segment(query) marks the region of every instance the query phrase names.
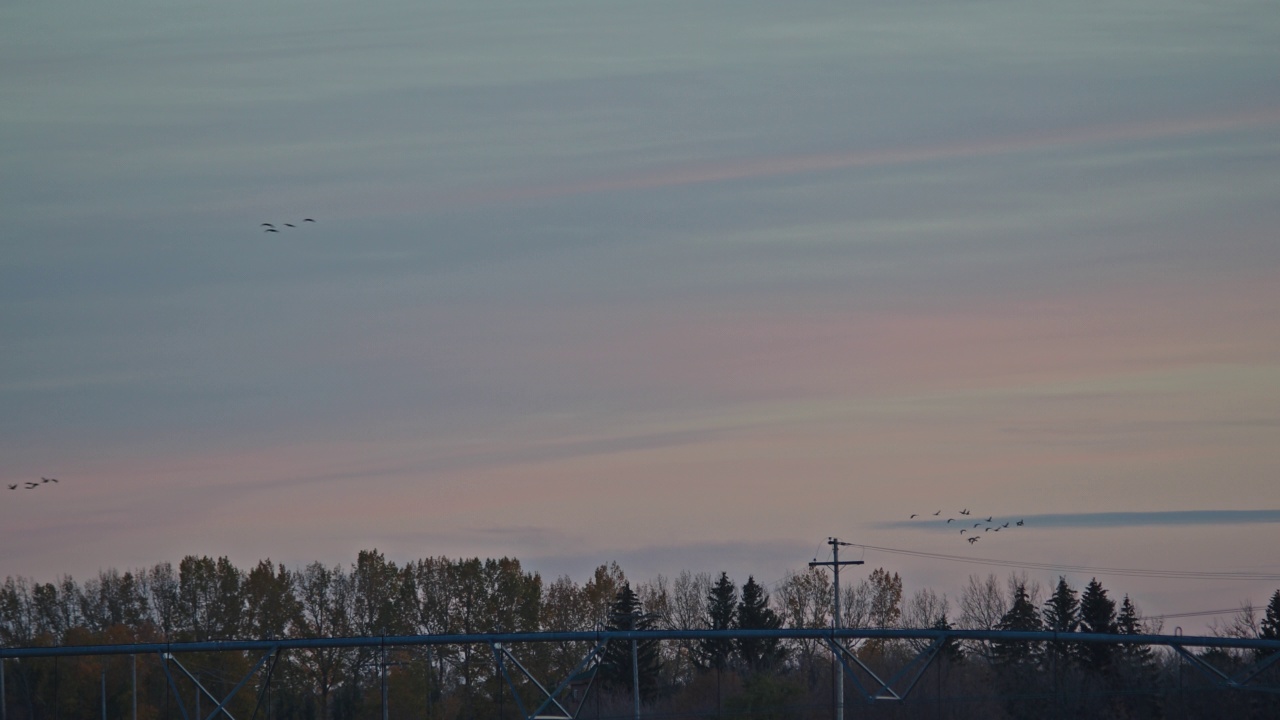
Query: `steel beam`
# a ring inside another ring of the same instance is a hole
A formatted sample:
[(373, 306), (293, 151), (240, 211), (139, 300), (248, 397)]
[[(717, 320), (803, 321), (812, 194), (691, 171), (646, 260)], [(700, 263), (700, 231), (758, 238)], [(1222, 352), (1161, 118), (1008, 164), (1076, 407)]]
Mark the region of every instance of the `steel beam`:
[[(0, 647), (0, 658), (21, 658), (132, 654), (136, 653), (245, 652), (269, 652), (273, 647), (279, 650), (395, 646), (420, 646), (499, 643), (508, 644), (547, 642), (592, 642), (643, 640), (752, 639), (799, 639), (825, 641), (831, 638), (935, 641), (939, 638), (957, 641), (1044, 642), (1063, 639), (1062, 635), (1048, 632), (981, 630), (879, 629), (782, 628), (773, 630), (631, 630), (563, 632), (497, 633), (296, 638), (273, 640), (227, 640), (192, 642), (6, 647)], [(1090, 644), (1207, 647), (1280, 651), (1280, 640), (1173, 635), (1072, 633), (1069, 642)]]

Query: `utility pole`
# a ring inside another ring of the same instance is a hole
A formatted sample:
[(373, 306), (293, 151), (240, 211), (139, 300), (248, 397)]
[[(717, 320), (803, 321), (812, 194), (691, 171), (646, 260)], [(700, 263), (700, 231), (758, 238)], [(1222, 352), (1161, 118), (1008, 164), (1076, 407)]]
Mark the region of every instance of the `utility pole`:
[[(840, 568), (844, 565), (861, 565), (864, 561), (839, 561), (839, 547), (851, 545), (853, 543), (843, 542), (834, 537), (829, 537), (827, 542), (832, 548), (832, 561), (823, 562), (815, 560), (809, 563), (809, 567), (828, 566), (833, 567), (834, 585), (834, 599), (833, 630), (839, 630), (841, 625), (840, 601), (841, 597), (839, 579)], [(843, 659), (837, 656), (834, 676), (835, 692), (835, 713), (834, 720), (844, 720), (844, 714)], [(843, 641), (833, 637), (835, 643), (843, 650)]]

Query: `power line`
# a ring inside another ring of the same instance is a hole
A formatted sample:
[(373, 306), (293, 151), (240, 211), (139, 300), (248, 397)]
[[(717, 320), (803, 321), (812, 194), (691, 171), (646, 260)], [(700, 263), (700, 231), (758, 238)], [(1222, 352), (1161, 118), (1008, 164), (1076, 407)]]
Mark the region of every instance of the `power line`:
[(1193, 611), (1178, 613), (1172, 613), (1150, 616), (1150, 619), (1169, 619), (1233, 614), (1241, 612), (1242, 608), (1237, 608), (1214, 610)]
[(1205, 571), (1166, 570), (1135, 568), (1116, 568), (984, 558), (977, 558), (852, 543), (855, 547), (892, 554), (972, 564), (1023, 569), (1047, 570), (1065, 573), (1085, 573), (1099, 575), (1177, 579), (1216, 580), (1251, 580), (1280, 581), (1280, 574), (1232, 571), (1217, 572)]

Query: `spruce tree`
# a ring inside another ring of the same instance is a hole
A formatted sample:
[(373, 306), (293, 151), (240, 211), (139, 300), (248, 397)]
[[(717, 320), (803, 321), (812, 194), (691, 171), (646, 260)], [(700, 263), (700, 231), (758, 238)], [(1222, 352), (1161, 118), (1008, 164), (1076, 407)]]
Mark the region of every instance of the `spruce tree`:
[[(964, 651), (961, 643), (953, 638), (947, 638), (940, 649), (940, 654), (951, 662), (956, 663), (963, 661), (964, 657)], [(939, 615), (931, 627), (931, 629), (948, 631), (954, 629), (945, 613)]]
[[(1115, 602), (1107, 597), (1107, 592), (1094, 577), (1082, 593), (1080, 601), (1080, 627), (1083, 632), (1103, 634), (1114, 634), (1118, 632)], [(1104, 673), (1109, 670), (1115, 653), (1115, 645), (1096, 643), (1089, 643), (1081, 657), (1085, 667), (1095, 672)]]
[[(603, 683), (613, 689), (633, 692), (633, 666), (638, 669), (640, 695), (647, 699), (652, 697), (657, 688), (660, 669), (659, 646), (656, 640), (636, 640), (636, 663), (633, 665), (632, 641), (611, 640), (606, 647), (600, 670)], [(624, 631), (629, 630), (646, 631), (652, 629), (652, 617), (644, 614), (638, 597), (627, 582), (623, 584), (611, 605), (606, 630), (611, 631)]]
[[(1259, 636), (1264, 639), (1280, 640), (1280, 588), (1272, 594), (1259, 629)], [(1259, 660), (1270, 655), (1273, 651), (1262, 649), (1257, 649), (1255, 654)]]
[[(1137, 610), (1126, 593), (1122, 601), (1121, 608), (1116, 621), (1116, 629), (1119, 634), (1126, 635), (1134, 635), (1143, 634), (1145, 630), (1142, 625)], [(1131, 645), (1127, 644), (1120, 646), (1120, 655), (1132, 669), (1139, 670), (1145, 673), (1150, 670), (1154, 670), (1153, 650), (1147, 645)]]
[[(1030, 600), (1024, 583), (1018, 583), (1014, 590), (1014, 602), (995, 627), (999, 631), (1027, 631), (1034, 632), (1043, 630), (1043, 624), (1040, 615)], [(1039, 652), (1033, 643), (1015, 641), (993, 643), (993, 654), (997, 664), (1008, 666), (1026, 666), (1036, 664)]]
[[(780, 628), (782, 624), (781, 619), (769, 605), (769, 596), (762, 586), (756, 583), (753, 576), (749, 576), (748, 580), (742, 588), (742, 597), (737, 609), (738, 628), (750, 630), (772, 630)], [(781, 663), (786, 654), (779, 638), (742, 638), (737, 641), (738, 654), (746, 668), (754, 672), (762, 671)]]
[[(1038, 697), (1044, 674), (1041, 670), (1041, 650), (1035, 643), (1016, 641), (992, 642), (992, 654), (998, 671), (995, 678), (1006, 698), (1006, 713), (1013, 718), (1044, 718), (1044, 702)], [(1041, 631), (1043, 627), (1041, 617), (1029, 597), (1024, 583), (1015, 583), (1013, 604), (996, 625), (996, 630), (1030, 632)]]
[[(1079, 610), (1079, 602), (1076, 595), (1076, 591), (1069, 586), (1064, 576), (1060, 576), (1059, 581), (1053, 593), (1046, 603), (1042, 611), (1044, 630), (1063, 634), (1076, 632), (1080, 627)], [(1063, 642), (1054, 642), (1048, 648), (1049, 660), (1056, 662), (1063, 662), (1070, 658), (1079, 656), (1080, 650), (1077, 645)]]
[[(737, 624), (738, 599), (736, 586), (726, 573), (722, 572), (720, 578), (709, 591), (706, 600), (706, 627), (712, 630), (726, 630), (735, 628)], [(699, 641), (698, 650), (698, 661), (700, 666), (709, 669), (723, 670), (729, 667), (734, 648), (733, 640), (708, 638)]]
[(1076, 632), (1080, 627), (1079, 604), (1076, 591), (1070, 587), (1064, 577), (1060, 576), (1059, 581), (1053, 593), (1046, 603), (1043, 610), (1044, 630), (1052, 632), (1065, 633)]

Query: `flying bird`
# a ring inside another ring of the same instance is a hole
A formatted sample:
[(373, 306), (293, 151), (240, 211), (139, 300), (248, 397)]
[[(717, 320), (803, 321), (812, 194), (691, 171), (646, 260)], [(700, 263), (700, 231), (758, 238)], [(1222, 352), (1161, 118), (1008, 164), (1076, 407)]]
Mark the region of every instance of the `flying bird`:
[(304, 218), (303, 222), (310, 222), (312, 223), (317, 222), (314, 219), (310, 218)]
[(909, 519), (913, 519), (913, 518), (917, 517), (917, 514), (911, 514)]
[(994, 528), (995, 533), (996, 532), (1000, 532), (998, 531), (1002, 528), (999, 527)]
[(274, 227), (273, 223), (269, 223), (263, 222), (265, 223), (261, 223), (261, 226), (266, 227)]
[(1016, 524), (1018, 526), (1023, 526), (1024, 524), (1023, 520), (1019, 520)]
[(949, 523), (953, 522), (954, 518), (948, 518), (946, 522)]
[(280, 231), (273, 227), (265, 230), (264, 232), (271, 233), (277, 233)]
[(976, 523), (972, 526), (975, 528), (979, 527), (981, 525), (980, 521), (979, 523)]
[(292, 228), (297, 227), (293, 224), (289, 223), (284, 223), (284, 226), (287, 227)]
[(25, 483), (26, 490), (27, 489), (31, 489), (35, 488), (39, 486), (39, 483), (31, 482), (29, 481)]
[(42, 482), (45, 483), (57, 483), (59, 482), (57, 478), (51, 478), (41, 477)]
[(941, 510), (940, 512), (940, 510), (936, 512), (932, 515), (936, 516), (940, 515)]
[(979, 538), (975, 536), (968, 539), (968, 543), (972, 544), (977, 542)]
[(1009, 527), (1009, 523), (1007, 522), (1003, 524), (1002, 527), (1007, 528)]
[(962, 529), (960, 532), (960, 534), (965, 534), (963, 533), (967, 532), (967, 529)]
[(968, 515), (972, 513), (966, 509), (961, 510), (960, 513), (962, 515)]
[(8, 489), (12, 490), (17, 489), (18, 485), (16, 484), (8, 484)]
[(986, 522), (990, 522), (992, 521), (992, 517), (990, 515), (986, 520)]

